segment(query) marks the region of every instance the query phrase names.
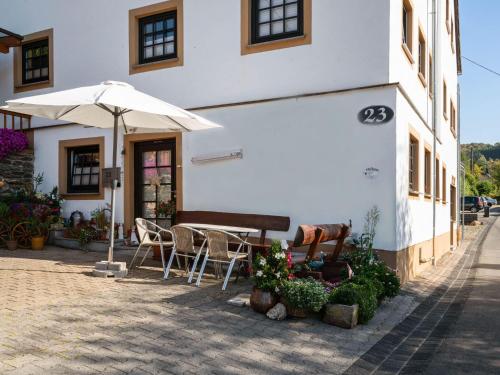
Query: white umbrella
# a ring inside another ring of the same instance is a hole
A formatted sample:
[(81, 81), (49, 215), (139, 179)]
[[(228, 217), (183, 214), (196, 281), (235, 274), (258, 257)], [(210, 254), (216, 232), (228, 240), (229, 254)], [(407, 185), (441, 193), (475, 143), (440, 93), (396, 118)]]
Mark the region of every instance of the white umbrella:
[[(158, 129), (176, 131), (194, 131), (220, 127), (221, 126), (194, 114), (136, 90), (130, 85), (126, 83), (113, 81), (106, 81), (99, 85), (83, 87), (36, 96), (7, 101), (8, 106), (2, 108), (15, 112), (57, 120), (62, 120), (102, 128), (113, 128), (113, 168), (116, 168), (117, 160), (117, 140), (118, 126), (122, 125), (126, 131), (128, 127)], [(112, 205), (110, 246), (108, 257), (109, 262), (113, 262), (115, 211), (115, 192), (118, 181), (115, 177), (112, 184)]]

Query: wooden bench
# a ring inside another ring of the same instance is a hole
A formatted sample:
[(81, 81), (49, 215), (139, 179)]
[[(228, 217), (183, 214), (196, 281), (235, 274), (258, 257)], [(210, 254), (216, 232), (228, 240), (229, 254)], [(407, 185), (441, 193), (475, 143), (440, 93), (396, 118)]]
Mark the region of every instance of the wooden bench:
[(268, 231), (288, 232), (290, 227), (290, 218), (283, 216), (264, 215), (206, 211), (178, 211), (176, 215), (176, 224), (186, 223), (209, 224), (252, 228), (260, 230), (260, 238), (249, 238), (249, 242), (254, 243), (257, 248), (266, 248), (270, 246), (270, 241), (266, 237)]

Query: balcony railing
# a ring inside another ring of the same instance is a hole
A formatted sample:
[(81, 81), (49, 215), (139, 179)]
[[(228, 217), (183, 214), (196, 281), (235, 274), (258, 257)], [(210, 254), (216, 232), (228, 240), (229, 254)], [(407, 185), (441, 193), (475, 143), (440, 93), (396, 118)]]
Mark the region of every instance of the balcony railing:
[(0, 128), (6, 129), (19, 130), (26, 130), (31, 129), (31, 115), (22, 114), (6, 110), (0, 109)]

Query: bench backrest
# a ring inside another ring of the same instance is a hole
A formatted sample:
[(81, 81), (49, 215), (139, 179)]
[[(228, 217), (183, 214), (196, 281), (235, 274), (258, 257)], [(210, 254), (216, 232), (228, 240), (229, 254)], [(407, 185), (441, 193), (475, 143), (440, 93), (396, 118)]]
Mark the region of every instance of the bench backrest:
[(264, 244), (266, 236), (266, 231), (280, 231), (287, 232), (290, 227), (290, 218), (283, 216), (264, 215), (254, 214), (231, 213), (227, 212), (201, 211), (178, 211), (176, 215), (176, 221), (178, 224), (185, 223), (197, 223), (244, 227), (257, 229), (261, 231), (260, 243)]

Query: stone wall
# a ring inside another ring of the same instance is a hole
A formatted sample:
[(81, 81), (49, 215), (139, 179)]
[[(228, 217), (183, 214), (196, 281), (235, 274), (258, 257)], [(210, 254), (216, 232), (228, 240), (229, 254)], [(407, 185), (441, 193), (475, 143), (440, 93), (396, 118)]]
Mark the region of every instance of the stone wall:
[(32, 149), (28, 149), (18, 153), (10, 155), (0, 161), (0, 181), (4, 181), (11, 189), (14, 189), (25, 186), (32, 183), (32, 181), (34, 170), (34, 153)]

